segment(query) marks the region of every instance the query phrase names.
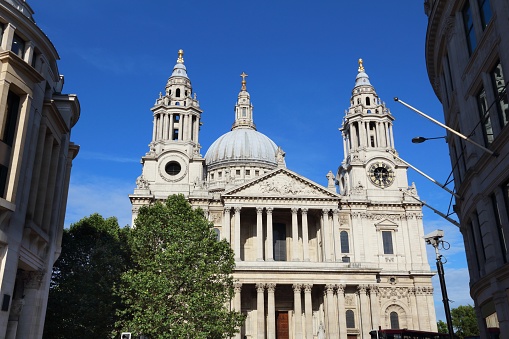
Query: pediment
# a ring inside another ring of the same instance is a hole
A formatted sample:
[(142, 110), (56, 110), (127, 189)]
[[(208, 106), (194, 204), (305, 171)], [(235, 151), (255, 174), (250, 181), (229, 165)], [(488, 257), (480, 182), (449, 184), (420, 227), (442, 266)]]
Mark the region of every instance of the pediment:
[(382, 229), (389, 230), (394, 230), (398, 228), (398, 224), (388, 219), (384, 219), (377, 223), (375, 223), (375, 227), (380, 230), (384, 230)]
[(301, 198), (323, 199), (340, 198), (340, 196), (334, 192), (329, 191), (328, 189), (300, 175), (285, 168), (280, 168), (244, 184), (226, 191), (222, 196), (239, 197), (244, 196), (248, 197)]

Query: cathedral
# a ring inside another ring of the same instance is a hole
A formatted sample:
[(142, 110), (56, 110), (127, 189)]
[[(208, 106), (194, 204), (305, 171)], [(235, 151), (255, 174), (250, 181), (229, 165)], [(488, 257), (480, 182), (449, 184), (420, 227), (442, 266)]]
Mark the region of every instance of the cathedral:
[(326, 188), (285, 167), (285, 152), (268, 137), (257, 130), (254, 122), (253, 107), (244, 72), (230, 131), (218, 137), (203, 157), (199, 141), (201, 108), (194, 94), (181, 49), (172, 73), (153, 107), (153, 131), (149, 151), (141, 158), (142, 172), (131, 195), (133, 222), (140, 207), (156, 201), (164, 201), (171, 194), (183, 194), (193, 206), (202, 208), (213, 225), (218, 237), (229, 241), (235, 254), (235, 296), (230, 306), (246, 315), (246, 321), (235, 339), (370, 338), (369, 331), (380, 328), (404, 328), (427, 331), (437, 331), (431, 278), (434, 274), (428, 263), (423, 235), (422, 208), (414, 185), (408, 185), (407, 166), (397, 158), (393, 134), (393, 116), (378, 96), (360, 60), (350, 102), (340, 126), (343, 141), (344, 157), (336, 173), (328, 172)]

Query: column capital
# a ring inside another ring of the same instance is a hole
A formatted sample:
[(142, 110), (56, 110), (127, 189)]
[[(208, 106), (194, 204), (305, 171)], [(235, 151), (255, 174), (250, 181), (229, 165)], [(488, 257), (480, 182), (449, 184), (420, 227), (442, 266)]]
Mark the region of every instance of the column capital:
[(263, 293), (265, 289), (265, 284), (263, 283), (259, 283), (255, 284), (257, 292), (259, 293)]
[(235, 206), (234, 209), (235, 213), (239, 213), (241, 211), (242, 207), (239, 206)]
[(311, 293), (313, 285), (314, 284), (305, 284), (303, 285), (305, 293)]
[(330, 210), (329, 208), (323, 208), (322, 211), (323, 216), (324, 215), (328, 215), (328, 214)]
[(45, 275), (45, 271), (24, 271), (22, 274), (22, 278), (24, 282), (24, 285), (26, 289), (39, 289), (42, 283), (42, 281)]
[(369, 291), (370, 295), (376, 296), (377, 294), (378, 296), (379, 290), (379, 286), (377, 285), (371, 284), (373, 285), (369, 285)]
[(301, 208), (301, 212), (304, 216), (305, 215), (307, 214), (309, 209), (307, 208)]
[(224, 211), (225, 213), (229, 213), (231, 212), (231, 208), (233, 207), (226, 205), (228, 206), (224, 206)]
[(274, 293), (276, 288), (276, 284), (274, 283), (267, 283), (266, 286), (269, 293)]
[(302, 289), (302, 284), (293, 284), (292, 286), (294, 293), (300, 293)]
[(265, 208), (262, 207), (256, 207), (257, 214), (262, 214), (263, 213), (263, 209)]
[(291, 210), (292, 214), (297, 214), (297, 213), (299, 209), (300, 208), (294, 207), (292, 207)]
[(272, 214), (274, 208), (272, 207), (266, 207), (266, 213), (268, 214)]
[(344, 293), (346, 285), (342, 284), (338, 284), (337, 286), (336, 284), (337, 290), (337, 294), (340, 295), (344, 295)]
[(333, 209), (333, 214), (336, 215), (340, 213), (340, 209)]
[(366, 295), (368, 287), (368, 285), (358, 285), (357, 288), (357, 293), (358, 291), (359, 295), (364, 295), (362, 294)]
[(326, 292), (329, 293), (333, 293), (335, 288), (336, 288), (336, 285), (334, 284), (327, 284), (326, 286), (325, 284)]
[(242, 283), (240, 283), (236, 282), (235, 284), (234, 282), (234, 291), (237, 293), (241, 292), (242, 287)]

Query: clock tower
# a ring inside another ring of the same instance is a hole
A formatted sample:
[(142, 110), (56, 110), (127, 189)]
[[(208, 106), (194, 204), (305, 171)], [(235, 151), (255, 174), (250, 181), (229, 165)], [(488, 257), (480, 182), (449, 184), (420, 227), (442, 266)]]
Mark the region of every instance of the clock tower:
[(394, 118), (388, 109), (378, 96), (365, 71), (362, 59), (359, 59), (359, 67), (350, 102), (350, 107), (345, 113), (341, 129), (343, 138), (344, 150), (344, 159), (338, 170), (337, 179), (341, 194), (347, 196), (363, 194), (369, 200), (401, 199), (401, 193), (400, 188), (408, 188), (406, 171), (407, 167), (393, 156), (396, 152), (394, 147), (393, 124)]
[(152, 140), (149, 145), (149, 151), (141, 158), (142, 167), (142, 174), (137, 178), (134, 193), (129, 196), (133, 207), (133, 225), (139, 207), (157, 200), (166, 200), (169, 195), (176, 194), (183, 194), (188, 198), (192, 188), (200, 184), (203, 178), (204, 159), (200, 153), (199, 135), (202, 111), (196, 96), (192, 89), (191, 82), (187, 74), (187, 70), (184, 64), (183, 50), (179, 50), (177, 61), (167, 82), (164, 93), (160, 94), (151, 110), (153, 114), (153, 127)]

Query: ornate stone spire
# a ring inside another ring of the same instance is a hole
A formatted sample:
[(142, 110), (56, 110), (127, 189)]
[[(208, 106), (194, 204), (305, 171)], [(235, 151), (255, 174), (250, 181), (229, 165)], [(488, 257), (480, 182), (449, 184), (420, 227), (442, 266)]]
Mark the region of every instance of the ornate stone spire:
[(235, 106), (235, 121), (232, 127), (232, 130), (239, 128), (245, 128), (256, 129), (253, 119), (253, 106), (250, 101), (250, 96), (247, 91), (246, 84), (246, 78), (248, 75), (244, 72), (239, 76), (242, 77), (241, 87), (241, 91), (239, 93), (237, 102)]
[(177, 63), (179, 63), (183, 64), (184, 63), (183, 54), (184, 56), (184, 52), (181, 48), (180, 50), (179, 48), (178, 55)]

